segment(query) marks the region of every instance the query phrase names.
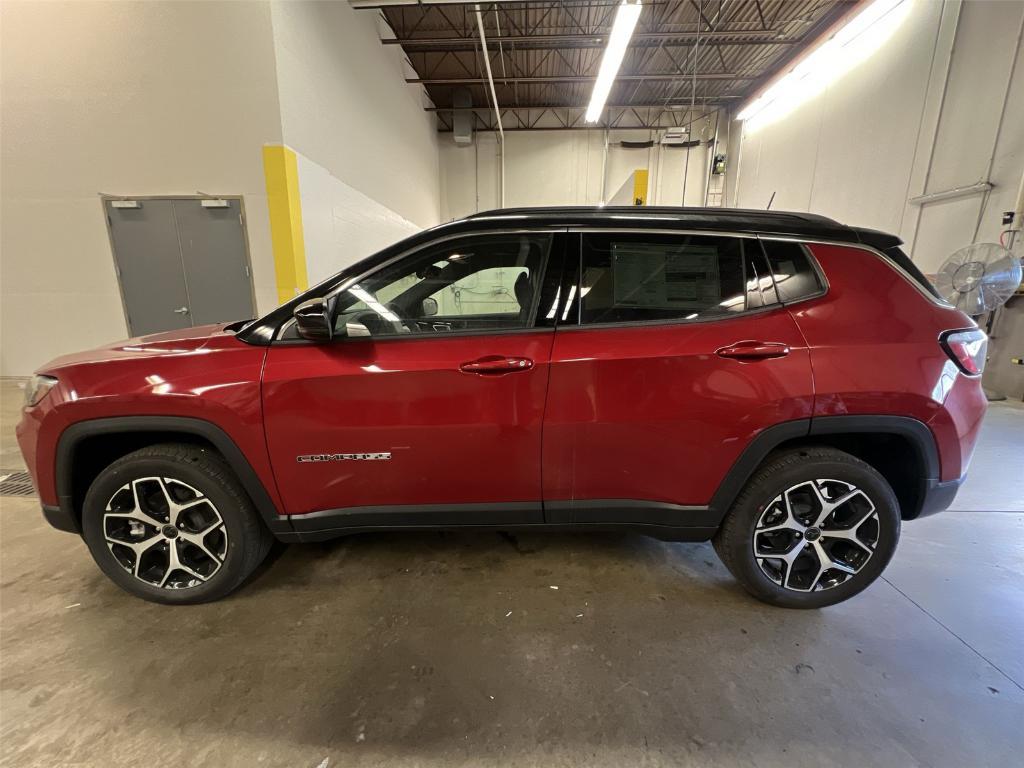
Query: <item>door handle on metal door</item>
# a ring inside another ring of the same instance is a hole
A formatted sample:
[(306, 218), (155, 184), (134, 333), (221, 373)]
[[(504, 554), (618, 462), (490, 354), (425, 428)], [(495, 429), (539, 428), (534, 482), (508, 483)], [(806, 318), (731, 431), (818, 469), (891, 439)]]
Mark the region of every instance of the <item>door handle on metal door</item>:
[(483, 375), (500, 375), (532, 369), (534, 362), (531, 358), (500, 356), (494, 355), (480, 358), (473, 361), (462, 363), (460, 367), (461, 372)]
[(189, 309), (186, 307), (181, 307), (172, 311), (175, 313), (184, 315), (189, 313)]
[(789, 354), (791, 348), (784, 343), (753, 341), (742, 341), (719, 349), (715, 352), (718, 356), (740, 360), (756, 360), (783, 357)]

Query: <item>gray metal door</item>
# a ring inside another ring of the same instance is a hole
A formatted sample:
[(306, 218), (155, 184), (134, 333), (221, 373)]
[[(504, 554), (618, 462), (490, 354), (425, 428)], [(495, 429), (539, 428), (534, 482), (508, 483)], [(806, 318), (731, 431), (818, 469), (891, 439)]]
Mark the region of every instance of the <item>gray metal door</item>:
[(141, 335), (203, 324), (248, 319), (255, 315), (247, 248), (243, 227), (240, 199), (228, 199), (204, 205), (201, 199), (174, 199), (106, 200), (105, 206), (129, 330), (132, 335)]
[(201, 199), (174, 200), (174, 208), (188, 292), (190, 315), (194, 325), (250, 319), (255, 316), (247, 250), (243, 229), (240, 199), (222, 200), (228, 207), (203, 207)]
[(115, 201), (105, 201), (111, 237), (130, 335), (140, 335), (190, 326), (186, 286), (172, 200), (145, 200), (136, 202), (138, 207), (113, 207)]

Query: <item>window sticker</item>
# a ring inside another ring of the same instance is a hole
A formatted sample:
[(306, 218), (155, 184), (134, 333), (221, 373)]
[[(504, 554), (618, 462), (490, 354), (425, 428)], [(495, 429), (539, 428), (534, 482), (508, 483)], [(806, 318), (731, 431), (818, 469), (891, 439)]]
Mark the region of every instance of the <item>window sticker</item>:
[(721, 302), (721, 288), (717, 248), (710, 246), (686, 245), (671, 248), (661, 244), (629, 243), (612, 243), (611, 248), (614, 302), (619, 306), (669, 309), (690, 308), (698, 309)]

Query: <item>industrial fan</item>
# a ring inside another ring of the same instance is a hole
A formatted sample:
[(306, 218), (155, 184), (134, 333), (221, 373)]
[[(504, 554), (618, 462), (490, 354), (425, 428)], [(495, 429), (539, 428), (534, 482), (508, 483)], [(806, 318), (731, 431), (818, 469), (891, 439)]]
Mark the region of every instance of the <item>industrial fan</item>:
[(949, 257), (936, 274), (934, 283), (939, 293), (949, 302), (967, 314), (975, 317), (995, 310), (1004, 304), (1013, 294), (1022, 281), (1022, 266), (1018, 258), (1010, 251), (996, 243), (979, 243), (962, 248)]
[[(986, 331), (991, 335), (995, 313), (1014, 293), (1022, 282), (1022, 268), (1020, 260), (1008, 249), (993, 243), (979, 243), (962, 248), (947, 259), (936, 275), (934, 283), (937, 290), (944, 298), (959, 309), (976, 319), (986, 313), (990, 313)], [(1005, 396), (985, 389), (988, 400), (1004, 400)]]

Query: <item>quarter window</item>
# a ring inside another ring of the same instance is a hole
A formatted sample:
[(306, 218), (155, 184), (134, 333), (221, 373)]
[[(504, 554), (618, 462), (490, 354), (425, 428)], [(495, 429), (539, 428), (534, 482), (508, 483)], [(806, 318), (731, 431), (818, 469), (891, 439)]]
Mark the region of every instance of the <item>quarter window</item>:
[(762, 244), (773, 274), (779, 296), (782, 302), (791, 302), (820, 293), (824, 287), (817, 272), (811, 263), (804, 247), (799, 243), (791, 241), (773, 240), (762, 240)]
[[(585, 234), (583, 238), (578, 286), (579, 317), (582, 324), (705, 319), (763, 307), (776, 302), (770, 278), (757, 250), (756, 242), (738, 238), (692, 235), (646, 235), (611, 233), (607, 234)], [(574, 314), (575, 307), (569, 307), (565, 317)]]

